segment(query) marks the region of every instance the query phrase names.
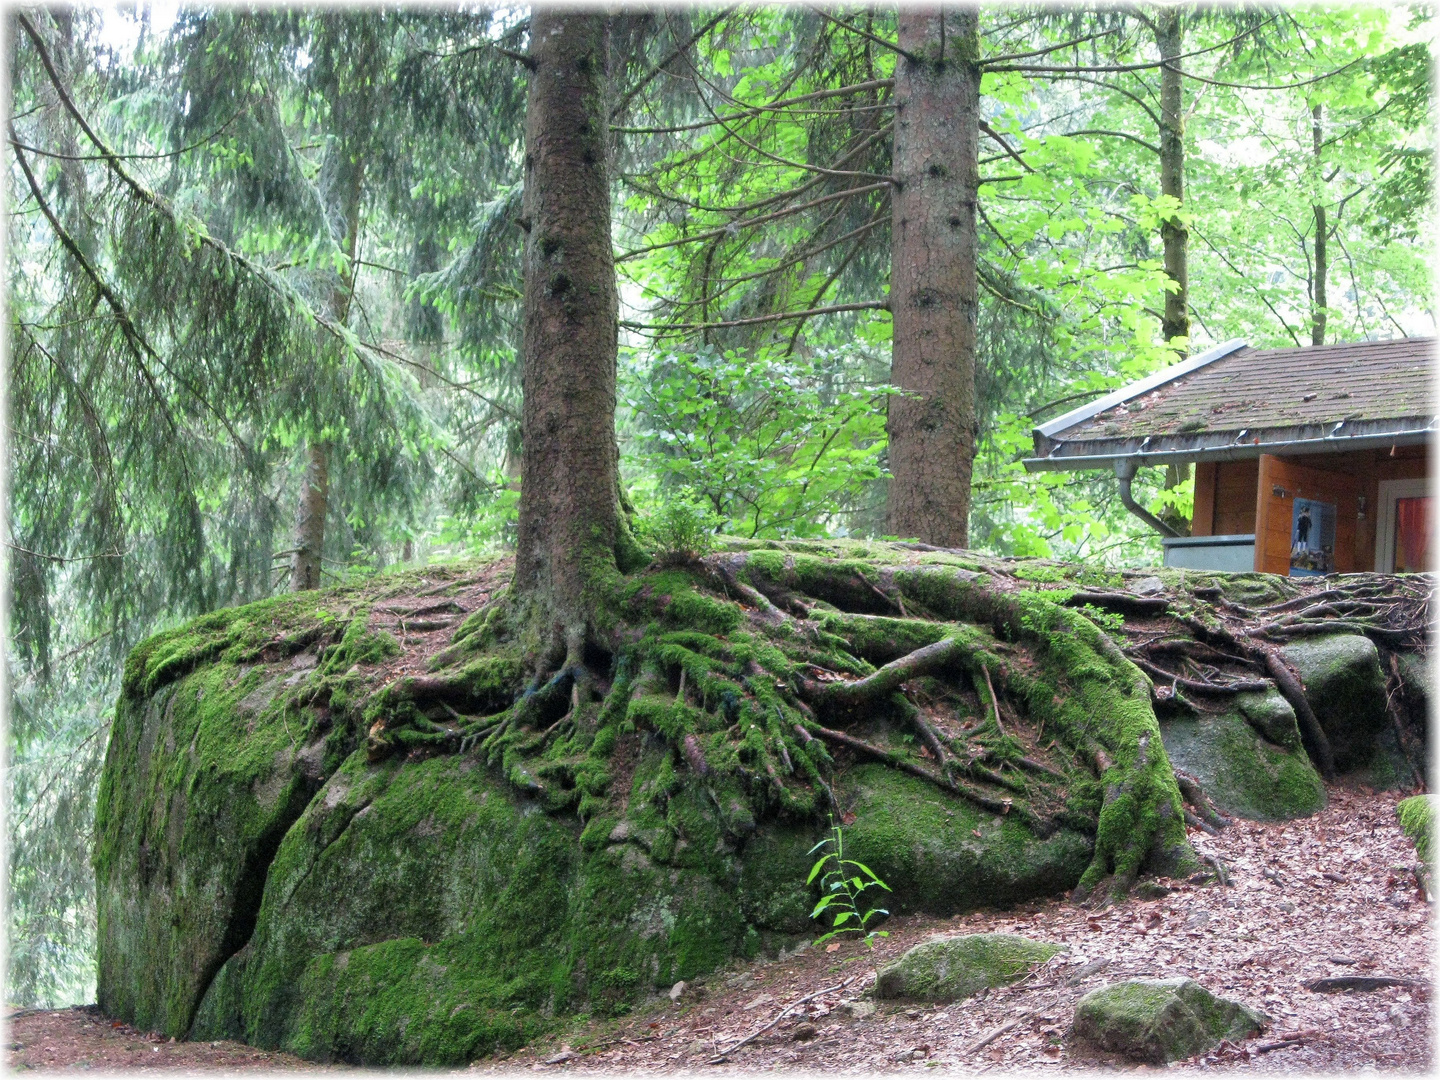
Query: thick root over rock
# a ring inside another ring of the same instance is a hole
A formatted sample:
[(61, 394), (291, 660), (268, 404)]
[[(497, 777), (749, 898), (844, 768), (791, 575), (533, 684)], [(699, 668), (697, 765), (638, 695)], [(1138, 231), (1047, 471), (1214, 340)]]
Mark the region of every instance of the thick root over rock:
[(763, 819), (847, 819), (846, 763), (873, 760), (924, 780), (945, 795), (1023, 824), (1039, 838), (1066, 827), (1095, 836), (1094, 858), (1077, 885), (1081, 896), (1126, 891), (1142, 870), (1174, 874), (1199, 866), (1186, 841), (1180, 793), (1162, 747), (1148, 678), (1088, 615), (1016, 577), (998, 562), (898, 545), (789, 542), (738, 546), (686, 565), (653, 568), (619, 581), (592, 622), (587, 641), (556, 669), (526, 672), (520, 635), (505, 597), (469, 617), (424, 678), (405, 677), (380, 690), (364, 709), (372, 761), (401, 752), (475, 754), (549, 809), (595, 818), (631, 793), (612, 790), (618, 741), (633, 735), (669, 746), (669, 772), (648, 785), (645, 794), (673, 834), (664, 843), (683, 841), (684, 823), (667, 817), (666, 805), (688, 772), (703, 782), (730, 831), (741, 840)]

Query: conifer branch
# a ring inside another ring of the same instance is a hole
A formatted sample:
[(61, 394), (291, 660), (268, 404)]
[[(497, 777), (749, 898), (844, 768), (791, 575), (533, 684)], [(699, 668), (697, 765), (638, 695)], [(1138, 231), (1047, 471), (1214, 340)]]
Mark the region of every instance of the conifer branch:
[(1035, 169), (1022, 159), (1020, 152), (1011, 147), (1007, 141), (985, 121), (981, 120), (978, 127), (995, 142), (1024, 169), (1029, 172), (1035, 172)]
[(833, 193), (762, 216), (744, 221), (734, 222), (722, 227), (675, 240), (660, 243), (632, 250), (617, 256), (615, 260), (617, 264), (651, 252), (691, 243), (695, 243), (721, 236), (734, 235), (741, 229), (750, 228), (780, 219), (827, 202), (889, 188), (891, 182), (885, 181)]
[(620, 321), (619, 326), (640, 331), (670, 331), (715, 329), (809, 318), (815, 316), (842, 312), (866, 310), (890, 310), (889, 301), (869, 301), (814, 308), (799, 311), (785, 312), (725, 321), (702, 323), (648, 324)]
[[(770, 276), (860, 236), (889, 221), (891, 215), (886, 207), (881, 213), (864, 224), (827, 242), (806, 248), (771, 267), (730, 279), (722, 277), (716, 279), (723, 287), (716, 293), (703, 300), (675, 300), (671, 307), (678, 308), (693, 307), (711, 303), (737, 285)], [(834, 215), (816, 231), (821, 232)]]
[(812, 172), (824, 176), (867, 179), (872, 178), (893, 184), (896, 180), (891, 176), (861, 171), (850, 171), (830, 169), (791, 160), (772, 153), (750, 142), (723, 121), (710, 105), (701, 97), (702, 104), (726, 133), (744, 146), (760, 155), (784, 166)]
[(983, 57), (977, 62), (982, 68), (994, 64), (1032, 58), (1069, 48), (1082, 43), (1119, 32), (1119, 27), (1095, 33), (1041, 49), (1026, 52)]
[(893, 42), (888, 41), (863, 29), (853, 26), (831, 15), (822, 9), (814, 6), (807, 5), (811, 11), (845, 30), (858, 35), (902, 56), (914, 63), (920, 63), (922, 59), (903, 49)]
[(1139, 137), (1129, 133), (1102, 129), (1083, 129), (1064, 133), (1062, 137), (1073, 137), (1089, 135), (1112, 137), (1124, 139), (1131, 141), (1158, 155), (1160, 151), (1159, 147)]
[(1271, 85), (1257, 85), (1227, 82), (1206, 77), (1181, 69), (1174, 69), (1183, 77), (1211, 85), (1242, 90), (1285, 90), (1306, 86), (1329, 79), (1363, 61), (1357, 59), (1321, 75), (1305, 80), (1289, 84)]
[[(1173, 67), (1178, 61), (1222, 50), (1257, 32), (1278, 19), (1278, 15), (1243, 31), (1231, 38), (1218, 44), (1198, 49), (1170, 58), (1157, 61), (1124, 65), (1068, 66), (1049, 66), (1014, 64), (993, 64), (982, 61), (988, 71), (1016, 71), (1040, 74), (1101, 72), (1131, 72), (1169, 68), (1179, 70)], [(1190, 73), (1180, 71), (1186, 76)]]
[(661, 71), (695, 44), (723, 20), (737, 9), (733, 6), (723, 10), (687, 39), (684, 43), (673, 50), (662, 60), (652, 66), (644, 76), (612, 107), (609, 116), (613, 121), (624, 109)]
[[(12, 123), (9, 128), (11, 142), (17, 161), (40, 210), (57, 238), (110, 309), (153, 397), (161, 409), (174, 434), (178, 434), (178, 425), (160, 388), (146, 361), (146, 357), (159, 361), (158, 355), (134, 324), (120, 299), (89, 260), (47, 203), (20, 146)], [(17, 19), (25, 20), (23, 13), (17, 13)]]

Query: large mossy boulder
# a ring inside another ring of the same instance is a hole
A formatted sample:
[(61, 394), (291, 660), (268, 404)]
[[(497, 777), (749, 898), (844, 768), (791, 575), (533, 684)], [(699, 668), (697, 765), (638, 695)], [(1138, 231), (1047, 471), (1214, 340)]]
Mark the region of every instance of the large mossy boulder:
[(1282, 650), (1284, 659), (1295, 667), (1304, 686), (1305, 696), (1331, 746), (1337, 771), (1350, 772), (1370, 764), (1388, 724), (1386, 709), (1386, 682), (1376, 645), (1366, 637), (1355, 634), (1330, 634), (1295, 640)]
[(1306, 817), (1324, 807), (1326, 799), (1323, 782), (1303, 749), (1293, 708), (1276, 690), (1236, 694), (1234, 709), (1218, 714), (1188, 714), (1163, 719), (1160, 728), (1168, 757), (1175, 768), (1193, 775), (1219, 811), (1252, 820), (1277, 821)]
[[(219, 613), (147, 641), (129, 659), (97, 805), (98, 1001), (110, 1015), (177, 1037), (234, 1038), (324, 1061), (452, 1067), (522, 1043), (574, 1013), (617, 1015), (672, 984), (816, 933), (811, 848), (843, 821), (845, 852), (887, 882), (890, 910), (944, 915), (1066, 891), (1120, 896), (1143, 874), (1194, 870), (1170, 756), (1200, 775), (1225, 810), (1280, 817), (1305, 812), (1317, 790), (1282, 702), (1241, 695), (1193, 762), (1155, 716), (1155, 687), (1080, 601), (1110, 603), (1122, 579), (1083, 568), (892, 543), (739, 541), (685, 566), (661, 562), (611, 583), (601, 612), (608, 635), (586, 644), (581, 665), (538, 669), (505, 593), (507, 562), (429, 568)], [(1230, 792), (1205, 773), (1217, 761), (1247, 790)], [(1148, 582), (1141, 622), (1162, 603)]]
[[(129, 657), (98, 804), (99, 1004), (108, 1014), (176, 1038), (232, 1038), (318, 1060), (378, 1065), (452, 1066), (525, 1043), (567, 1013), (618, 1014), (665, 987), (814, 934), (810, 848), (826, 833), (824, 817), (768, 811), (733, 777), (692, 761), (662, 732), (676, 706), (662, 685), (631, 696), (633, 721), (595, 728), (556, 766), (509, 757), (503, 762), (402, 739), (437, 725), (419, 716), (378, 755), (376, 731), (417, 710), (393, 689), (408, 658), (381, 601), (418, 584), (382, 583), (280, 599), (222, 612), (149, 640)], [(863, 860), (894, 888), (894, 910), (948, 914), (1074, 887), (1093, 859), (1094, 840), (1079, 809), (1069, 812), (1078, 825), (1037, 832), (1015, 814), (990, 812), (925, 780), (878, 762), (821, 756), (846, 814), (846, 853)], [(464, 660), (462, 693), (431, 709), (505, 707), (493, 688), (516, 664), (504, 655)], [(908, 746), (882, 713), (852, 729), (899, 757)], [(712, 763), (723, 731), (718, 723), (704, 735)]]
[(1041, 840), (1016, 819), (988, 814), (966, 803), (939, 799), (926, 782), (877, 764), (863, 764), (850, 773), (856, 819), (844, 832), (847, 854), (870, 867), (893, 891), (884, 904), (893, 914), (916, 912), (947, 916), (985, 906), (1019, 902), (1028, 898), (1061, 893), (1075, 885), (1091, 860), (1094, 840), (1075, 830), (1062, 829)]
[(1042, 963), (1063, 950), (1063, 946), (1034, 941), (1017, 935), (993, 933), (939, 938), (915, 946), (878, 972), (875, 993), (879, 998), (902, 998), (941, 1002), (955, 1002), (972, 996), (983, 990), (1009, 984), (1022, 977), (1036, 965)]
[(1083, 996), (1076, 1005), (1072, 1031), (1077, 1038), (1136, 1061), (1159, 1065), (1208, 1052), (1224, 1040), (1242, 1040), (1264, 1030), (1264, 1017), (1238, 1003), (1214, 996), (1198, 983), (1185, 977), (1160, 980), (1131, 980), (1102, 987)]
[[(344, 754), (323, 732), (299, 738), (306, 730), (277, 703), (315, 673), (314, 641), (347, 627), (330, 610), (317, 610), (313, 599), (284, 598), (206, 617), (183, 630), (159, 635), (131, 654), (125, 669), (122, 692), (98, 792), (95, 864), (98, 892), (99, 1004), (108, 1015), (124, 1017), (139, 1026), (181, 1035), (188, 1029), (201, 996), (222, 963), (250, 937), (270, 863), (287, 832)], [(333, 660), (348, 663), (393, 650), (394, 642), (361, 632), (348, 636)]]

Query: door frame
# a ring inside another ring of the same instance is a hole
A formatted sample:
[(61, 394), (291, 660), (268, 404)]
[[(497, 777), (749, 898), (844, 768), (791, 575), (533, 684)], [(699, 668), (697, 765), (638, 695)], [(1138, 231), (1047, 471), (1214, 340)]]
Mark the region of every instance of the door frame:
[(1428, 478), (1416, 478), (1381, 480), (1378, 486), (1375, 557), (1375, 572), (1380, 573), (1393, 573), (1395, 564), (1395, 547), (1397, 539), (1395, 524), (1396, 504), (1399, 499), (1426, 496), (1430, 494)]

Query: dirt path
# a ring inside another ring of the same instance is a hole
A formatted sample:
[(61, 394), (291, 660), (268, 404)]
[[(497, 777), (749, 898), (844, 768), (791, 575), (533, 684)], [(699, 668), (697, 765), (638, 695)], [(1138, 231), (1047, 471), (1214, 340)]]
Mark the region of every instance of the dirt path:
[[(663, 996), (621, 1021), (580, 1023), (506, 1059), (477, 1061), (472, 1072), (728, 1072), (776, 1069), (887, 1073), (932, 1068), (1044, 1070), (1128, 1065), (1071, 1044), (1065, 1036), (1074, 1001), (1084, 992), (1122, 977), (1185, 975), (1269, 1014), (1273, 1025), (1265, 1035), (1178, 1067), (1314, 1073), (1370, 1068), (1421, 1074), (1431, 1069), (1431, 1026), (1429, 991), (1393, 987), (1369, 993), (1325, 994), (1304, 989), (1305, 980), (1339, 974), (1387, 974), (1429, 980), (1431, 945), (1428, 911), (1408, 870), (1416, 855), (1395, 821), (1396, 794), (1373, 795), (1335, 786), (1327, 809), (1310, 819), (1277, 826), (1240, 822), (1215, 837), (1192, 833), (1197, 848), (1222, 860), (1233, 877), (1228, 889), (1167, 881), (1174, 891), (1155, 899), (1137, 899), (1098, 914), (1057, 900), (943, 920), (925, 917), (896, 918), (873, 957), (857, 944), (747, 964), (708, 976), (673, 1003)], [(321, 1070), (323, 1066), (233, 1043), (172, 1043), (111, 1022), (90, 1008), (16, 1014), (11, 1018), (6, 1065), (12, 1069)], [(941, 1009), (885, 1003), (867, 1017), (868, 1002), (843, 1006), (881, 963), (936, 933), (1006, 931), (1069, 946), (1022, 985)], [(791, 1001), (852, 978), (846, 989), (821, 996), (723, 1064), (706, 1065), (716, 1054), (772, 1020)], [(989, 1033), (1026, 1013), (1020, 1023), (977, 1052), (968, 1049)]]

